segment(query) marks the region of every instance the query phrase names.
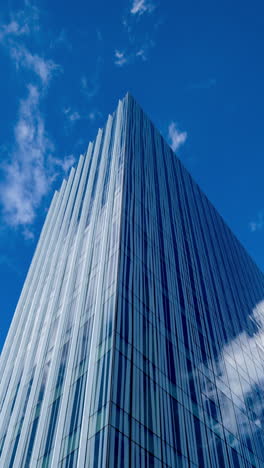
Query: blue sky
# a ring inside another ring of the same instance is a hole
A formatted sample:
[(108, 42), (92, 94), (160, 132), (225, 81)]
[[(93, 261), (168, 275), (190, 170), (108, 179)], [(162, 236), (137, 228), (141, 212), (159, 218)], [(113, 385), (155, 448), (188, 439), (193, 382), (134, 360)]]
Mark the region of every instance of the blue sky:
[(150, 117), (262, 270), (264, 266), (263, 244), (264, 236), (264, 192), (263, 183), (264, 161), (263, 117), (264, 101), (263, 87), (264, 79), (264, 8), (262, 2), (228, 1), (217, 2), (205, 1), (145, 0), (85, 1), (65, 2), (48, 0), (35, 2), (2, 1), (0, 17), (0, 56), (1, 70), (0, 91), (1, 101), (0, 178), (1, 227), (0, 278), (2, 302), (0, 316), (0, 351), (20, 293), (52, 195), (71, 165), (86, 148), (89, 141), (94, 139), (96, 132), (117, 105), (117, 100), (129, 90)]

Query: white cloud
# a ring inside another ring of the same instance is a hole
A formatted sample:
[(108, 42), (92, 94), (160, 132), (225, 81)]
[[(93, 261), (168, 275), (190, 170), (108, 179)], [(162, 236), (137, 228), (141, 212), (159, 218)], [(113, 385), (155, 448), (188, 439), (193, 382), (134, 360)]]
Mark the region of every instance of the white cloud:
[(36, 237), (35, 236), (32, 230), (25, 226), (24, 226), (22, 230), (23, 235), (25, 240), (32, 240)]
[(81, 89), (83, 93), (89, 100), (93, 98), (96, 94), (97, 96), (100, 86), (100, 77), (102, 72), (102, 68), (104, 61), (104, 59), (99, 54), (96, 61), (94, 73), (88, 78), (84, 75), (81, 78)]
[(260, 212), (259, 214), (258, 212), (257, 220), (253, 221), (252, 220), (249, 224), (250, 231), (253, 232), (259, 231), (263, 229), (264, 225), (264, 216), (262, 212)]
[[(26, 89), (26, 97), (19, 101), (17, 119), (14, 129), (14, 142), (10, 148), (9, 155), (1, 165), (3, 180), (0, 186), (0, 200), (2, 207), (2, 215), (7, 225), (15, 228), (20, 227), (25, 239), (33, 239), (32, 228), (38, 209), (43, 199), (50, 189), (53, 181), (63, 172), (67, 172), (74, 161), (72, 154), (62, 159), (53, 159), (54, 146), (47, 134), (44, 120), (41, 110), (41, 102), (46, 93), (47, 86), (54, 75), (61, 68), (51, 60), (42, 57), (36, 53), (32, 53), (25, 45), (24, 37), (39, 30), (39, 12), (37, 8), (33, 7), (26, 1), (24, 10), (20, 11), (13, 15), (10, 22), (0, 26), (0, 44), (4, 47), (15, 64), (17, 68), (34, 72)], [(78, 113), (72, 113), (70, 117), (73, 121), (79, 118)]]
[(145, 0), (133, 0), (132, 9), (131, 7), (130, 13), (132, 14), (136, 14), (141, 15), (144, 13), (151, 13), (155, 8), (154, 4), (152, 2)]
[[(44, 196), (49, 192), (52, 183), (62, 172), (67, 173), (70, 167), (74, 164), (75, 160), (73, 155), (66, 156), (64, 159), (53, 158), (52, 154), (54, 151), (54, 147), (46, 132), (43, 116), (41, 115), (40, 108), (41, 93), (37, 86), (29, 85), (27, 98), (20, 101), (19, 113), (17, 123), (14, 130), (15, 136), (15, 145), (12, 153), (9, 162), (3, 165), (4, 173), (4, 181), (0, 187), (0, 198), (3, 210), (4, 217), (7, 224), (14, 227), (22, 227), (23, 236), (27, 239), (33, 238), (33, 234), (30, 228), (34, 222), (38, 208), (42, 201)], [(60, 171), (56, 172), (57, 167)]]
[(9, 23), (0, 25), (0, 41), (9, 40), (13, 38), (29, 35), (31, 32), (39, 30), (39, 11), (37, 7), (33, 6), (28, 2), (25, 2), (24, 9), (12, 14)]
[(119, 50), (115, 50), (115, 58), (114, 62), (117, 66), (121, 67), (126, 64), (130, 64), (135, 62), (135, 60), (140, 59), (143, 61), (147, 61), (147, 55), (149, 48), (154, 46), (154, 42), (153, 41), (149, 41), (149, 43), (136, 48), (134, 47), (130, 49), (132, 50), (128, 53)]
[(136, 51), (136, 57), (140, 57), (143, 61), (146, 61), (147, 59), (146, 54), (146, 50), (142, 48), (140, 50), (139, 49), (137, 53)]
[(10, 56), (14, 59), (16, 67), (23, 67), (28, 69), (34, 72), (40, 79), (43, 85), (47, 85), (51, 79), (55, 71), (61, 70), (61, 67), (53, 62), (52, 60), (46, 60), (38, 55), (37, 54), (33, 54), (28, 50), (24, 46), (14, 45), (10, 49)]
[(5, 181), (1, 187), (1, 199), (5, 218), (8, 224), (12, 226), (31, 224), (35, 217), (35, 210), (42, 198), (47, 192), (49, 184), (47, 173), (45, 169), (45, 154), (52, 151), (53, 147), (45, 132), (44, 122), (39, 110), (40, 93), (36, 86), (30, 85), (28, 88), (28, 97), (20, 102), (19, 115), (15, 130), (15, 147), (10, 159), (9, 163), (5, 165)]
[(116, 50), (115, 53), (115, 59), (114, 63), (118, 66), (122, 66), (128, 62), (128, 58), (125, 55), (125, 53), (118, 50)]
[(75, 121), (80, 119), (81, 118), (80, 114), (76, 111), (75, 111), (73, 112), (69, 115), (70, 122), (71, 121)]
[(79, 112), (75, 111), (73, 111), (70, 107), (63, 109), (63, 112), (67, 118), (70, 120), (68, 121), (74, 122), (81, 119), (81, 116)]
[(19, 25), (18, 21), (12, 20), (11, 22), (7, 24), (0, 27), (0, 41), (3, 41), (3, 39), (9, 36), (19, 36), (27, 34), (29, 34), (29, 29), (28, 25)]
[[(218, 388), (223, 389), (223, 383), (225, 384), (224, 388), (230, 388), (234, 396), (236, 405), (241, 409), (239, 425), (239, 431), (247, 435), (251, 434), (251, 430), (258, 430), (263, 411), (263, 406), (258, 398), (255, 397), (256, 393), (256, 388), (263, 393), (264, 385), (264, 374), (259, 364), (255, 366), (254, 359), (254, 355), (258, 356), (258, 360), (260, 360), (258, 348), (264, 353), (264, 299), (255, 306), (249, 319), (253, 322), (256, 329), (255, 333), (249, 336), (244, 330), (236, 337), (224, 346), (214, 366), (217, 370), (216, 379), (216, 384)], [(220, 400), (220, 405), (224, 426), (228, 428), (234, 435), (239, 436), (233, 408), (233, 404), (229, 398), (224, 398), (222, 391), (217, 394), (214, 387), (203, 392), (205, 395), (216, 401)], [(244, 415), (245, 407), (248, 406), (248, 400), (252, 409), (251, 416), (256, 424), (250, 424), (248, 420)], [(236, 369), (237, 365), (247, 373), (242, 375), (241, 370), (239, 375)], [(232, 356), (232, 365), (229, 363)], [(248, 349), (248, 353), (244, 352), (245, 349)]]
[(24, 44), (23, 37), (32, 34), (34, 32), (39, 31), (39, 12), (37, 8), (31, 6), (29, 2), (25, 2), (25, 9), (19, 11), (14, 15), (12, 17), (9, 23), (0, 25), (0, 42), (5, 48), (13, 60), (16, 67), (30, 70), (39, 77), (43, 85), (47, 85), (55, 71), (61, 70), (60, 66), (56, 64), (51, 60), (46, 59), (37, 54), (33, 54)]
[(75, 164), (76, 160), (76, 159), (73, 154), (71, 154), (66, 156), (65, 155), (64, 159), (60, 159), (52, 157), (51, 159), (50, 159), (53, 164), (59, 167), (61, 167), (64, 173), (67, 174), (70, 168)]
[(87, 119), (91, 121), (94, 121), (102, 115), (100, 111), (96, 110), (93, 110), (91, 111), (87, 114), (81, 115), (79, 112), (75, 111), (72, 110), (71, 107), (69, 107), (62, 110), (67, 119), (72, 123), (78, 120), (83, 119)]
[[(133, 0), (130, 11), (122, 19), (123, 28), (127, 39), (124, 52), (123, 46), (115, 50), (115, 58), (114, 62), (117, 66), (121, 67), (126, 64), (130, 64), (134, 63), (139, 59), (145, 62), (148, 58), (149, 51), (155, 46), (155, 42), (152, 38), (149, 30), (144, 27), (143, 31), (139, 24), (138, 18), (145, 13), (151, 13), (156, 7), (152, 1), (148, 0)], [(154, 33), (157, 28), (156, 26), (152, 25), (152, 33)]]
[(62, 29), (57, 37), (52, 40), (51, 39), (50, 46), (51, 49), (61, 47), (68, 50), (68, 51), (72, 51), (72, 45), (69, 40), (66, 33), (65, 29)]
[(91, 121), (93, 121), (98, 118), (102, 116), (101, 112), (97, 110), (93, 110), (95, 111), (91, 111), (88, 115), (88, 119)]
[(88, 115), (89, 120), (94, 121), (96, 117), (96, 116), (95, 112), (90, 112)]
[(89, 99), (93, 98), (98, 92), (99, 89), (98, 78), (96, 73), (95, 77), (93, 77), (91, 81), (88, 80), (86, 76), (82, 76), (81, 81), (81, 89), (85, 96)]
[(171, 122), (168, 129), (168, 136), (170, 144), (170, 145), (173, 151), (177, 151), (180, 146), (185, 143), (185, 142), (187, 138), (187, 132), (183, 131), (182, 133), (177, 127), (177, 126), (176, 122)]

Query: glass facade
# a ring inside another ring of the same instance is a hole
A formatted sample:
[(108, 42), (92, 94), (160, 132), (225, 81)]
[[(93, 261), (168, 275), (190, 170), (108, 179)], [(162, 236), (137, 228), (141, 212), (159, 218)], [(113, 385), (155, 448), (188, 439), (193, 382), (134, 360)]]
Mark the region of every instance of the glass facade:
[(55, 194), (42, 231), (0, 360), (0, 467), (87, 467), (91, 468), (156, 467), (217, 467), (264, 467), (264, 276), (132, 97), (127, 95), (107, 122), (69, 177)]

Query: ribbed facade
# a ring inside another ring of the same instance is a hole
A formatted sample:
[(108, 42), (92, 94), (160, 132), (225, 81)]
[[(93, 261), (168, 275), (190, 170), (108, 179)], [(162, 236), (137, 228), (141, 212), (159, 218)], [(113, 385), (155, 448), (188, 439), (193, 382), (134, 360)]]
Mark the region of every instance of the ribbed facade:
[(264, 276), (131, 96), (127, 95), (107, 122), (69, 177), (54, 196), (26, 279), (0, 360), (0, 466), (5, 468), (46, 467), (111, 468), (264, 467)]

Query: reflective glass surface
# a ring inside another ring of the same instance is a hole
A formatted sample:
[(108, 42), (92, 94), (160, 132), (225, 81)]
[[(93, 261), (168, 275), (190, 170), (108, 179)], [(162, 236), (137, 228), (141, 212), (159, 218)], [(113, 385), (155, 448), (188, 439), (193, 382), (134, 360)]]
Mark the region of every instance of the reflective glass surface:
[(0, 360), (0, 467), (90, 467), (143, 467), (199, 467), (262, 468), (264, 462), (264, 276), (132, 97), (127, 95), (107, 122), (69, 177), (55, 194), (28, 274)]

